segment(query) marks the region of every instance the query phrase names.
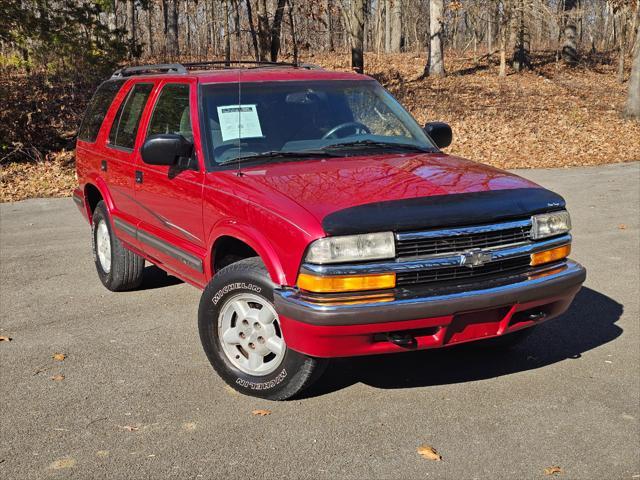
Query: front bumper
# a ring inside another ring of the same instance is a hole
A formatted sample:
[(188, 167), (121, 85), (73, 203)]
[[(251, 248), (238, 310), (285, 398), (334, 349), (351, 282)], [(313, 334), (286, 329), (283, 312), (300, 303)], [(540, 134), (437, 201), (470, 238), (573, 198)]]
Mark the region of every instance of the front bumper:
[(570, 260), (558, 265), (541, 268), (527, 274), (485, 282), (460, 289), (402, 289), (395, 291), (393, 297), (377, 302), (351, 298), (347, 301), (328, 302), (310, 298), (296, 289), (275, 289), (275, 306), (281, 320), (285, 340), (290, 348), (312, 356), (333, 357), (397, 352), (407, 350), (388, 339), (388, 334), (398, 332), (412, 336), (415, 340), (413, 347), (417, 349), (439, 347), (511, 333), (560, 315), (567, 309), (586, 278), (586, 270), (579, 264)]

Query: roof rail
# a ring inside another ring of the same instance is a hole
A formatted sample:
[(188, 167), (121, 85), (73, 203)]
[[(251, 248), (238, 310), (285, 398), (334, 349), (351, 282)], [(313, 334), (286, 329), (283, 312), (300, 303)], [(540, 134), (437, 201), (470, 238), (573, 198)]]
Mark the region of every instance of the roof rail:
[(171, 73), (186, 74), (187, 70), (183, 65), (176, 63), (172, 64), (156, 64), (136, 66), (125, 67), (117, 70), (112, 74), (112, 78), (126, 77), (138, 74), (149, 73)]
[(173, 73), (182, 74), (186, 74), (189, 69), (212, 69), (219, 68), (226, 69), (236, 65), (247, 66), (247, 68), (282, 67), (313, 69), (321, 69), (321, 67), (315, 65), (303, 63), (277, 62), (263, 61), (239, 60), (208, 61), (185, 63), (181, 64), (177, 63), (169, 64), (157, 64), (136, 66), (124, 67), (115, 71), (111, 78), (120, 78), (138, 74), (153, 73), (164, 73), (168, 74)]
[(300, 66), (299, 64), (286, 62), (255, 61), (249, 60), (232, 60), (228, 61), (224, 60), (218, 61), (209, 61), (185, 63), (181, 65), (187, 68), (191, 68), (210, 67), (214, 68), (218, 67), (225, 68), (229, 68), (233, 65), (243, 65), (252, 66), (253, 68), (266, 67), (290, 67), (294, 68)]

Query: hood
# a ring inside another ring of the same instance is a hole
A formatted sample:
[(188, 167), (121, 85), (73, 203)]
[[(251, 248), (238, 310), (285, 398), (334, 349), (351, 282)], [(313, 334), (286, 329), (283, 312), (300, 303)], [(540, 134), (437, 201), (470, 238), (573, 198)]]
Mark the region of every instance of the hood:
[(488, 222), (556, 209), (564, 207), (564, 199), (523, 178), (495, 168), (444, 154), (408, 154), (339, 158), (295, 162), (285, 162), (259, 166), (243, 170), (245, 182), (254, 182), (284, 195), (312, 214), (322, 225), (327, 234), (339, 234), (449, 226)]

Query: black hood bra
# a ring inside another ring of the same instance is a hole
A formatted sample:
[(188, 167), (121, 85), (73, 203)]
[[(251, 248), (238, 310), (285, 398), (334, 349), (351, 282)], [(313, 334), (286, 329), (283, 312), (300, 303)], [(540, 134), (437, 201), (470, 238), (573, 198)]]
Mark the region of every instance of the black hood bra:
[(389, 231), (407, 231), (475, 225), (525, 218), (531, 215), (564, 209), (566, 201), (559, 195), (543, 188), (518, 188), (510, 189), (443, 195), (378, 202), (351, 207), (331, 213), (322, 220), (323, 229), (329, 235), (342, 235)]

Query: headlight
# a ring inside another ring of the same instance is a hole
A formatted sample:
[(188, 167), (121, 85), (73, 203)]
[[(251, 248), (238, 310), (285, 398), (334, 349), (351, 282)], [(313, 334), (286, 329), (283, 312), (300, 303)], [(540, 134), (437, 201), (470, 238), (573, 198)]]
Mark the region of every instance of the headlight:
[(532, 216), (532, 221), (531, 238), (535, 240), (549, 237), (568, 232), (571, 230), (571, 222), (569, 213), (563, 210), (555, 212), (537, 215)]
[(394, 236), (392, 232), (330, 237), (323, 238), (315, 241), (309, 247), (306, 257), (306, 262), (317, 264), (337, 263), (355, 261), (362, 261), (395, 258), (395, 247)]

